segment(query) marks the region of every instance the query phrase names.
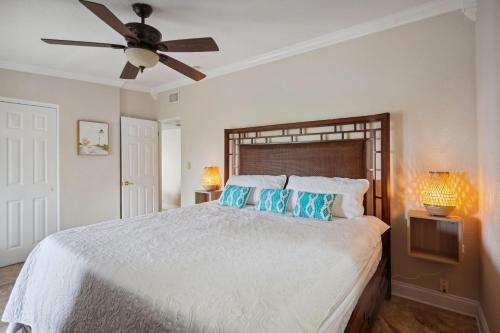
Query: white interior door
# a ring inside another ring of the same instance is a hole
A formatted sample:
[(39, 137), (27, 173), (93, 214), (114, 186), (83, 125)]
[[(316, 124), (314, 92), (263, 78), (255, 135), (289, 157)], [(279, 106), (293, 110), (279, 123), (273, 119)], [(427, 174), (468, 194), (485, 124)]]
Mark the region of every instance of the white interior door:
[(158, 123), (154, 121), (125, 117), (121, 117), (121, 169), (122, 191), (122, 218), (138, 216), (158, 211), (158, 142), (159, 138)]
[(24, 261), (31, 250), (38, 242), (48, 235), (57, 231), (58, 227), (57, 152), (57, 112), (55, 108), (41, 107), (0, 101), (0, 267)]

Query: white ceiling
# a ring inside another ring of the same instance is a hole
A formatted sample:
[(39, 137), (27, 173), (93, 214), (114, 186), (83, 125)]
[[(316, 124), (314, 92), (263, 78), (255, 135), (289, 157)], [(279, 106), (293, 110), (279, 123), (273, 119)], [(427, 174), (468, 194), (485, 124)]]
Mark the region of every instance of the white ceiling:
[[(363, 23), (436, 3), (436, 0), (244, 0), (141, 0), (152, 5), (155, 11), (146, 22), (162, 32), (164, 40), (171, 39), (212, 36), (216, 40), (221, 51), (204, 53), (170, 53), (176, 58), (209, 73), (218, 68), (246, 60)], [(118, 79), (126, 60), (122, 50), (50, 45), (41, 42), (40, 37), (125, 44), (123, 38), (76, 0), (1, 0), (2, 18), (0, 22), (0, 67), (24, 69), (28, 71), (52, 73), (57, 76), (63, 76), (118, 85), (124, 84)], [(154, 69), (147, 70), (132, 83), (124, 83), (125, 87), (149, 90), (177, 82), (184, 76), (164, 66), (158, 65)], [(105, 5), (124, 23), (139, 20), (130, 7), (134, 0), (94, 0)]]

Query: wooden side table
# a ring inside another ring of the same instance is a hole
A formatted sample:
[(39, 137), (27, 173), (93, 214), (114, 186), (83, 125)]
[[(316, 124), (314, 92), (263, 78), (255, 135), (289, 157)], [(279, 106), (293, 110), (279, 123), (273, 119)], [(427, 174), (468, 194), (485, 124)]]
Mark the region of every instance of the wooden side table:
[(444, 217), (431, 215), (425, 211), (410, 210), (408, 213), (407, 236), (408, 254), (414, 257), (450, 264), (458, 264), (461, 258), (461, 254), (463, 250), (463, 222), (461, 217), (455, 216), (450, 216)]
[(208, 191), (202, 190), (200, 190), (195, 192), (195, 203), (197, 204), (211, 201), (219, 199), (220, 195), (222, 194), (222, 190)]

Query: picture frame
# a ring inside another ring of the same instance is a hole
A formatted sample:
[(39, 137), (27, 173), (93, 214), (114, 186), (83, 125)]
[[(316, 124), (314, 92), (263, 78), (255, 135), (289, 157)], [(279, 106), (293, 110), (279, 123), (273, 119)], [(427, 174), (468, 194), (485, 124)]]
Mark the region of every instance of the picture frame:
[(78, 155), (87, 156), (106, 156), (110, 154), (109, 141), (109, 124), (105, 122), (101, 122), (84, 120), (78, 120), (77, 149)]

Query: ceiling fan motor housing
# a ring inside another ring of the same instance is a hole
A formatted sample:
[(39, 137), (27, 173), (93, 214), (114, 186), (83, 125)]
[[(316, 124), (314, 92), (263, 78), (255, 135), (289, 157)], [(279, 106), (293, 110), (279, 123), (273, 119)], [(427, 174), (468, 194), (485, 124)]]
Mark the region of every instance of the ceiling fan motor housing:
[[(130, 23), (126, 23), (127, 28), (132, 32), (140, 39), (142, 43), (145, 43), (151, 45), (155, 45), (162, 41), (162, 35), (160, 31), (153, 27), (143, 23), (132, 22)], [(128, 44), (132, 43), (133, 46), (140, 46), (140, 42), (138, 45), (136, 40), (132, 39), (127, 39)]]
[(153, 9), (150, 5), (142, 3), (134, 3), (132, 7), (134, 11), (141, 19), (140, 23), (133, 22), (125, 24), (129, 30), (135, 34), (139, 40), (139, 43), (137, 40), (130, 38), (126, 38), (128, 43), (128, 47), (145, 47), (154, 50), (153, 46), (160, 42), (162, 39), (162, 35), (160, 31), (153, 27), (145, 24), (145, 19), (149, 17), (152, 13)]

